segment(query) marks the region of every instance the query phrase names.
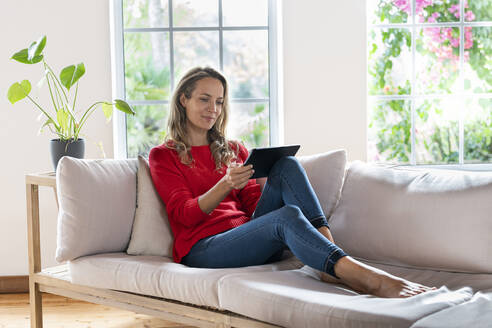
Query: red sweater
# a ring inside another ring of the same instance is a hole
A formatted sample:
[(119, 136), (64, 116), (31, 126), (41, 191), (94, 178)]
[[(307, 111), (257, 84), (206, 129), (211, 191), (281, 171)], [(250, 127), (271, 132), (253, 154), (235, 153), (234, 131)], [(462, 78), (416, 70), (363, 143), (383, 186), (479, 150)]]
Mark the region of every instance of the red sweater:
[[(255, 209), (261, 193), (261, 187), (252, 178), (242, 190), (232, 190), (226, 198), (209, 214), (203, 213), (198, 204), (198, 198), (212, 187), (225, 175), (226, 167), (222, 168), (221, 172), (216, 171), (215, 164), (209, 146), (198, 146), (190, 148), (194, 162), (191, 167), (181, 163), (177, 151), (167, 148), (164, 144), (151, 149), (149, 156), (149, 165), (154, 186), (165, 204), (171, 228), (174, 236), (173, 257), (175, 262), (180, 263), (182, 258), (187, 254), (195, 243), (203, 238), (220, 233), (248, 222)], [(244, 146), (240, 145), (238, 162), (244, 162), (248, 156), (248, 152)]]

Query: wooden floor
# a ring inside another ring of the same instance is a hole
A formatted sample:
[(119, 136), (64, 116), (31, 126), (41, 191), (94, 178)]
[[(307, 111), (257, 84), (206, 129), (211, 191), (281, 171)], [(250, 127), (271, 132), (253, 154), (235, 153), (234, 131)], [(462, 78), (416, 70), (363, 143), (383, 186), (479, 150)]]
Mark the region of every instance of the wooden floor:
[[(83, 327), (100, 328), (128, 328), (132, 327), (143, 328), (158, 328), (173, 327), (180, 328), (191, 327), (152, 317), (118, 309), (71, 299), (46, 293), (43, 293), (43, 326), (46, 328), (79, 328)], [(26, 328), (30, 327), (30, 323), (29, 294), (0, 294), (0, 328)]]

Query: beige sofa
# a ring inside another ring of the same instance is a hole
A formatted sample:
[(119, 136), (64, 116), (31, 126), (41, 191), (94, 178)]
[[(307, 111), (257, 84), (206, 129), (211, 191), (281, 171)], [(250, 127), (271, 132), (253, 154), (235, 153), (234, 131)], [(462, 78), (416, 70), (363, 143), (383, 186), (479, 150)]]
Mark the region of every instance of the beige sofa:
[(39, 280), (42, 290), (67, 296), (120, 307), (200, 327), (490, 327), (492, 322), (492, 173), (481, 173), (388, 167), (355, 162), (347, 164), (344, 150), (300, 158), (327, 215), (336, 241), (348, 253), (364, 262), (410, 280), (438, 287), (437, 290), (406, 299), (385, 299), (359, 294), (345, 286), (320, 282), (318, 271), (304, 265), (287, 251), (282, 261), (267, 265), (228, 269), (197, 269), (174, 263), (170, 257), (172, 239), (164, 207), (154, 190), (150, 180), (147, 163), (143, 158), (124, 160), (81, 160), (65, 157), (59, 163), (57, 173), (57, 189), (59, 208), (56, 258), (69, 270), (44, 269)]

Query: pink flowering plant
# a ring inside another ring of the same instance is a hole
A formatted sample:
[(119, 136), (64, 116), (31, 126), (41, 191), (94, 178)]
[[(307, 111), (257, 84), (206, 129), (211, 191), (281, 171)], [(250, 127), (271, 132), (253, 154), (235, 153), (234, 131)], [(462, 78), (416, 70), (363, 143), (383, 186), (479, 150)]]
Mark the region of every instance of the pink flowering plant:
[[(435, 26), (434, 23), (459, 22), (461, 13), (459, 0), (412, 0), (392, 0), (376, 0), (373, 24), (412, 23), (412, 6), (414, 6), (415, 22), (425, 24), (422, 28), (417, 28), (415, 37), (416, 61), (416, 82), (414, 94), (449, 94), (464, 87), (465, 91), (477, 93), (492, 93), (492, 28), (464, 26), (463, 62), (465, 67), (465, 75), (464, 86), (459, 86), (460, 52), (460, 32), (458, 27), (448, 26)], [(370, 29), (368, 49), (369, 53), (369, 95), (411, 95), (411, 70), (407, 67), (411, 62), (410, 57), (412, 45), (411, 30), (406, 28), (390, 28)], [(373, 159), (403, 162), (408, 162), (411, 151), (411, 120), (410, 101), (392, 100), (376, 104), (372, 111), (369, 126), (375, 136), (370, 146), (378, 151)], [(458, 152), (453, 145), (458, 144), (459, 136), (455, 121), (440, 122), (439, 126), (426, 124), (430, 116), (435, 117), (444, 113), (439, 102), (421, 101), (415, 105), (416, 121), (420, 123), (421, 131), (415, 131), (418, 149), (425, 149), (430, 155), (430, 162), (452, 163), (458, 161)], [(485, 162), (492, 161), (492, 126), (491, 119), (483, 121), (469, 120), (465, 121), (465, 160)], [(463, 0), (464, 22), (492, 20), (492, 7), (488, 0)], [(491, 113), (490, 102), (480, 101), (480, 106)], [(395, 114), (400, 120), (385, 120), (391, 113)], [(469, 74), (477, 77), (473, 81), (469, 79)], [(419, 135), (427, 137), (420, 140)]]

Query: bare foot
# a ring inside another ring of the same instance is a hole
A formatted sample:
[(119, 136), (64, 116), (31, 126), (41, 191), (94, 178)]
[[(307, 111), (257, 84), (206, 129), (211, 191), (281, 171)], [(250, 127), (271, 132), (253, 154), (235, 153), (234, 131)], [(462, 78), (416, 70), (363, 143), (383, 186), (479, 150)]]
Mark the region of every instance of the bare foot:
[(435, 290), (435, 287), (429, 287), (400, 278), (386, 273), (380, 276), (380, 283), (379, 287), (373, 290), (372, 294), (376, 296), (383, 297), (394, 298), (404, 298), (414, 296), (431, 290)]
[[(379, 297), (392, 298), (403, 298), (412, 296), (435, 289), (435, 287), (427, 287), (395, 276), (383, 271), (362, 263), (348, 256), (346, 256), (337, 261), (334, 268), (336, 275), (340, 277), (339, 281), (345, 284), (358, 292), (371, 294)], [(333, 282), (336, 278), (326, 275), (321, 275), (321, 279), (328, 282)]]

